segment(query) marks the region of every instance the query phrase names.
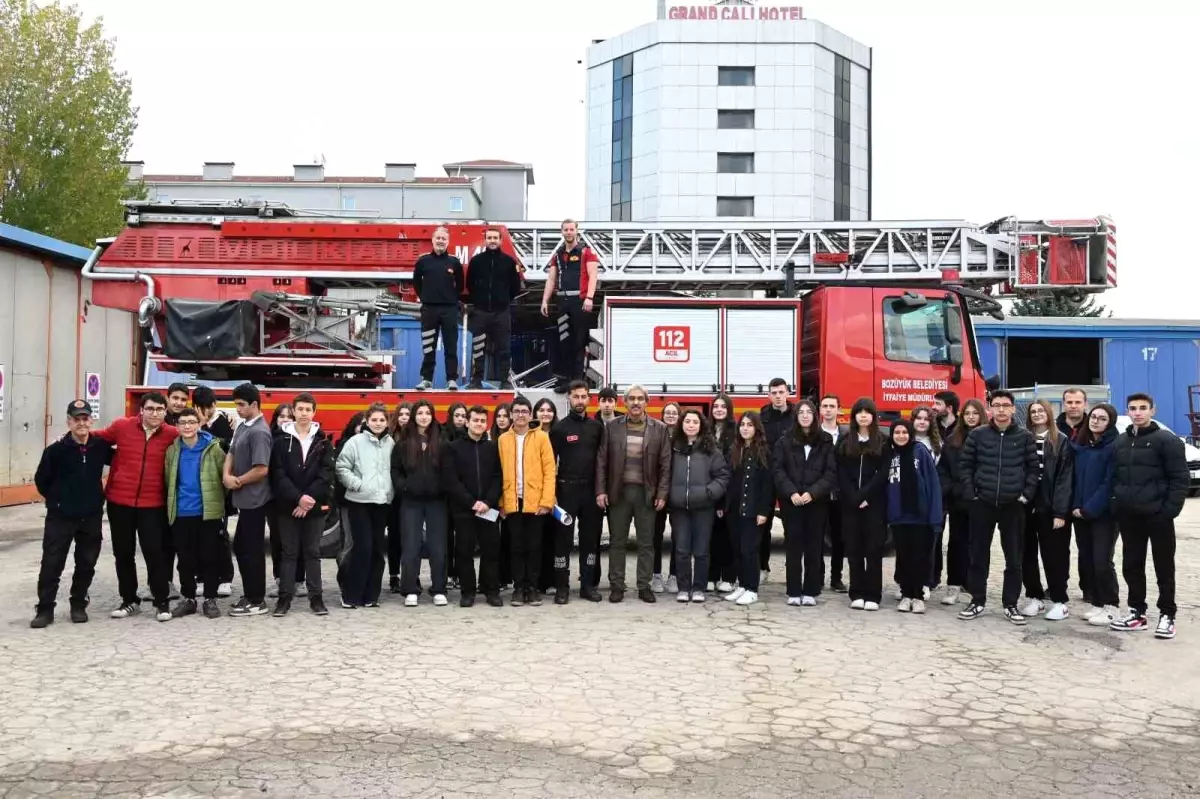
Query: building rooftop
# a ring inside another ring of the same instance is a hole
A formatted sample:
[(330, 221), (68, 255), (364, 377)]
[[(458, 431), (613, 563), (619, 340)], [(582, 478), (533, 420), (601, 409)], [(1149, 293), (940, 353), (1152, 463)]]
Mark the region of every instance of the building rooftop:
[(287, 183), (310, 184), (316, 183), (369, 184), (394, 184), (398, 183), (436, 185), (468, 185), (474, 182), (476, 178), (455, 176), (431, 177), (418, 176), (401, 180), (389, 180), (381, 176), (326, 176), (316, 179), (296, 179), (294, 175), (278, 175), (262, 176), (236, 175), (223, 179), (206, 178), (202, 175), (158, 174), (147, 174), (142, 176), (142, 180), (149, 183), (175, 182), (182, 183), (195, 182), (202, 183)]
[(474, 160), (447, 163), (442, 166), (449, 175), (460, 169), (467, 169), (474, 170), (485, 169), (510, 170), (523, 169), (527, 177), (527, 185), (534, 185), (534, 176), (532, 164), (499, 159), (478, 159)]
[(58, 261), (81, 265), (86, 262), (91, 255), (91, 250), (41, 234), (8, 224), (0, 223), (0, 245), (41, 256), (46, 256)]

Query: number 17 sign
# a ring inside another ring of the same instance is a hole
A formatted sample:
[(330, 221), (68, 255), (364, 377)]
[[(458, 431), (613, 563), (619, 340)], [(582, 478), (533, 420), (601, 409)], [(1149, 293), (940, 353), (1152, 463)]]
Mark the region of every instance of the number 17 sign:
[(688, 362), (690, 358), (690, 326), (658, 326), (653, 328), (653, 340), (654, 362)]

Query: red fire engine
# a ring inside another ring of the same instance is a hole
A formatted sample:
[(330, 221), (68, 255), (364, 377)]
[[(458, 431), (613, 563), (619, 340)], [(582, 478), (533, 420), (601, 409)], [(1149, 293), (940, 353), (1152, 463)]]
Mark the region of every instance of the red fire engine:
[[(762, 406), (770, 378), (784, 377), (798, 397), (835, 393), (846, 407), (859, 396), (871, 396), (889, 416), (930, 400), (939, 389), (980, 397), (986, 390), (970, 319), (972, 313), (1002, 314), (998, 297), (1015, 292), (1065, 293), (1080, 298), (1116, 285), (1114, 225), (1106, 217), (1028, 222), (1007, 218), (982, 226), (959, 221), (815, 222), (580, 223), (581, 237), (601, 258), (600, 286), (604, 301), (591, 368), (592, 382), (623, 389), (636, 382), (648, 386), (652, 410), (671, 400), (705, 408), (719, 389), (732, 395), (737, 410)], [(93, 303), (138, 313), (147, 363), (203, 381), (251, 381), (261, 387), (267, 409), (307, 390), (316, 395), (325, 427), (337, 431), (352, 413), (377, 400), (392, 406), (418, 392), (389, 389), (392, 364), (370, 333), (381, 314), (412, 314), (417, 308), (408, 283), (415, 260), (427, 250), (439, 222), (350, 219), (308, 215), (272, 203), (168, 204), (131, 202), (125, 231), (99, 244), (83, 273), (93, 281)], [(520, 303), (536, 310), (550, 257), (562, 241), (557, 223), (488, 223), (448, 223), (451, 250), (464, 262), (481, 249), (488, 226), (502, 230), (502, 247), (520, 262), (531, 291)], [(512, 398), (511, 392), (422, 392), (442, 411), (455, 401), (492, 405)], [(127, 394), (130, 412), (149, 386), (131, 386)], [(734, 291), (748, 298), (712, 295)]]

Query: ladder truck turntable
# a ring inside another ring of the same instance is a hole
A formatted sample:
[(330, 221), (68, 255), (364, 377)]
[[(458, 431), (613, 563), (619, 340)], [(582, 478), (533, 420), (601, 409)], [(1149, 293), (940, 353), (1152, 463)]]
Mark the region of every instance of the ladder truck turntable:
[[(1116, 286), (1115, 225), (1103, 217), (1025, 222), (1010, 216), (982, 226), (955, 220), (812, 222), (719, 221), (644, 223), (579, 222), (580, 238), (599, 255), (601, 366), (590, 371), (591, 381), (623, 389), (636, 382), (648, 387), (653, 412), (670, 400), (706, 408), (718, 389), (731, 395), (737, 412), (765, 404), (767, 380), (785, 378), (795, 397), (836, 393), (847, 406), (860, 396), (872, 396), (887, 417), (928, 402), (939, 389), (980, 397), (986, 390), (970, 319), (973, 312), (1002, 317), (1001, 297), (1016, 294), (1059, 294), (1078, 300)], [(355, 335), (355, 323), (365, 318), (368, 334), (383, 314), (413, 314), (419, 310), (410, 283), (413, 266), (440, 226), (450, 231), (450, 250), (465, 263), (482, 248), (486, 229), (499, 229), (502, 249), (518, 260), (529, 292), (517, 301), (527, 314), (537, 311), (550, 257), (562, 243), (559, 223), (356, 219), (318, 215), (271, 203), (134, 201), (127, 205), (126, 227), (118, 236), (100, 241), (82, 271), (92, 284), (92, 304), (136, 312), (147, 363), (201, 380), (249, 381), (261, 387), (265, 409), (308, 391), (316, 396), (321, 420), (332, 433), (366, 405), (427, 398), (443, 413), (453, 401), (490, 406), (512, 399), (514, 391), (427, 391), (388, 388), (391, 365), (373, 343)], [(769, 299), (704, 296), (729, 289), (767, 291)], [(126, 405), (132, 414), (142, 393), (163, 387), (129, 386)], [(341, 289), (378, 289), (367, 300)]]

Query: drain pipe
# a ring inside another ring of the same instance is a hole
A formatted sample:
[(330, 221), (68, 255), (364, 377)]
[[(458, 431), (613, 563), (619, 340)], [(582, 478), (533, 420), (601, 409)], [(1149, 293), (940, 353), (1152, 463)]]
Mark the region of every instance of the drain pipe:
[(162, 309), (162, 303), (156, 294), (156, 285), (154, 279), (149, 275), (139, 272), (131, 274), (117, 273), (101, 273), (94, 271), (106, 246), (115, 239), (101, 239), (82, 268), (82, 276), (88, 280), (129, 282), (142, 281), (146, 287), (146, 295), (139, 303), (137, 313), (139, 326), (145, 329), (151, 327), (154, 318)]

